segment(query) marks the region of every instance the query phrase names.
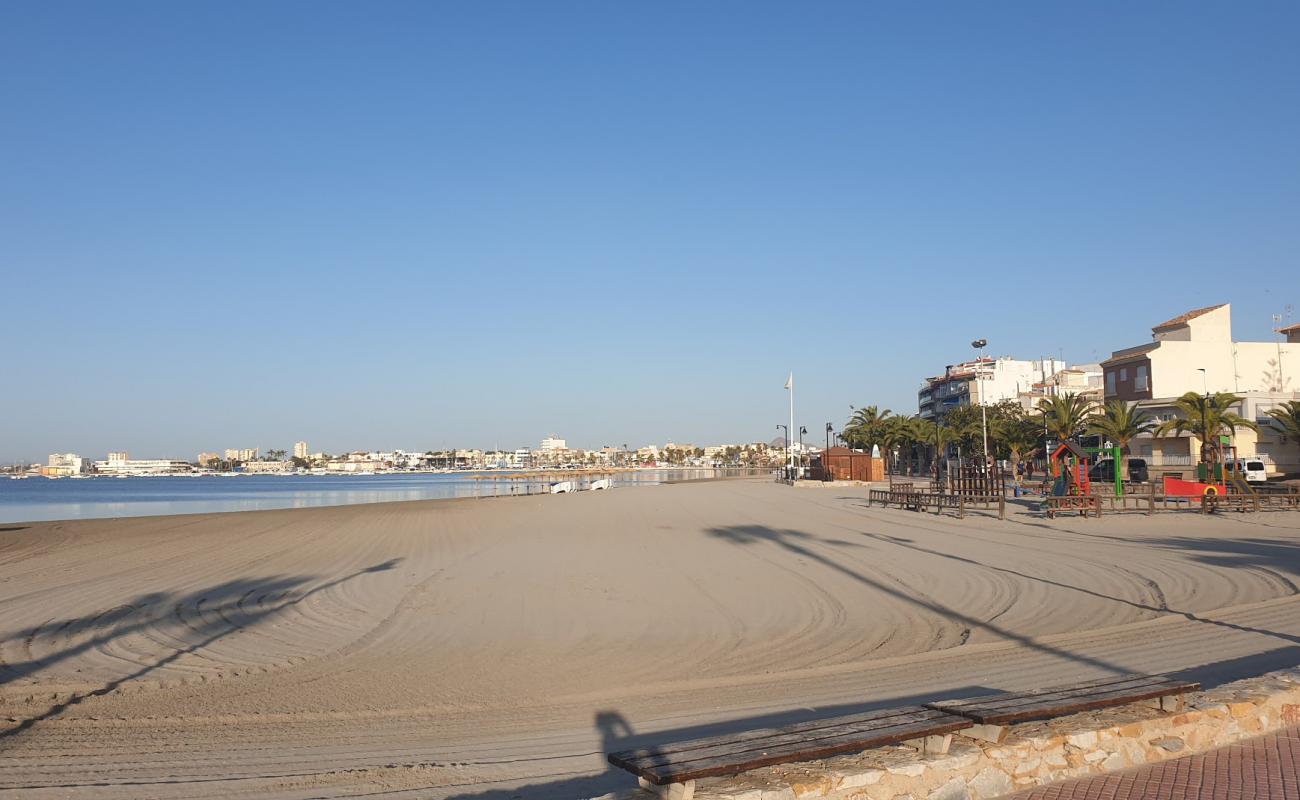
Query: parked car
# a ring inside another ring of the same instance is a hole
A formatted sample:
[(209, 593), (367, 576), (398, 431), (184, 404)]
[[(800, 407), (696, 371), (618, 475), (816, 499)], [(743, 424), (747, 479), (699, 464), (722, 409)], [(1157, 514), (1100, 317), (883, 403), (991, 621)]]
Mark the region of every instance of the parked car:
[(1267, 474), (1265, 466), (1262, 460), (1247, 458), (1237, 460), (1231, 463), (1232, 469), (1240, 474), (1247, 482), (1254, 483), (1263, 483), (1267, 481)]
[[(1092, 466), (1089, 470), (1089, 478), (1096, 481), (1107, 482), (1115, 482), (1115, 463), (1113, 459), (1103, 459)], [(1134, 482), (1146, 482), (1150, 479), (1147, 462), (1140, 458), (1125, 459), (1128, 470), (1128, 480)]]

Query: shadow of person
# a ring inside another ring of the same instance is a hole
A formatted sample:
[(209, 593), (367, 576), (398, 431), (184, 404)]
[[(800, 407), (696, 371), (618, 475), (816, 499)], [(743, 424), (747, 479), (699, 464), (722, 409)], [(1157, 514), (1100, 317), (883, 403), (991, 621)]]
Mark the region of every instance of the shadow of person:
[(608, 763), (608, 754), (635, 746), (635, 732), (628, 720), (617, 710), (598, 710), (594, 716), (594, 727), (600, 739), (600, 756), (604, 766), (604, 771), (574, 776), (570, 775), (552, 781), (527, 783), (527, 778), (507, 781), (512, 785), (453, 795), (449, 800), (570, 800), (574, 798), (594, 798), (617, 791), (629, 790), (628, 774)]
[(601, 750), (606, 755), (624, 748), (626, 742), (634, 733), (630, 724), (622, 714), (616, 711), (602, 710), (595, 713), (594, 725), (601, 738)]

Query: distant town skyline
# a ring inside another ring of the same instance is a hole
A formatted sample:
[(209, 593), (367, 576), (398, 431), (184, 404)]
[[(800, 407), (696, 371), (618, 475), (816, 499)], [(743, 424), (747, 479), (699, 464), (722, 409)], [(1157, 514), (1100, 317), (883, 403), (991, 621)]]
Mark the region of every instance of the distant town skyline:
[(973, 356), (970, 341), (986, 337), (989, 354), (1090, 364), (1146, 338), (1152, 321), (1230, 301), (1238, 337), (1263, 342), (1300, 294), (1300, 159), (1300, 51), (1293, 43), (1300, 5), (1162, 8), (1111, 4), (1084, 9), (1028, 3), (921, 8), (838, 2), (816, 7), (581, 4), (581, 14), (542, 5), (146, 5), (27, 5), (0, 13), (4, 153), (1, 319), (8, 343), (0, 373), (0, 462), (124, 450), (144, 457), (193, 459), (198, 452), (310, 442), (313, 450), (531, 446), (551, 432), (584, 449), (625, 443), (770, 441), (786, 418), (785, 375), (797, 380), (796, 426), (843, 425), (855, 403), (914, 413), (922, 379)]

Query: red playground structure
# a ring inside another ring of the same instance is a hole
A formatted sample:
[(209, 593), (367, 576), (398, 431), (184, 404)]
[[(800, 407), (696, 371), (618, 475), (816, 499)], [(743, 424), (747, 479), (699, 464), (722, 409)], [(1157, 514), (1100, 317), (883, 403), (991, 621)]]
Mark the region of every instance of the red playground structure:
[(1253, 492), (1231, 467), (1235, 460), (1236, 449), (1230, 443), (1230, 437), (1220, 436), (1217, 444), (1218, 454), (1218, 462), (1204, 463), (1199, 467), (1199, 480), (1191, 481), (1168, 476), (1164, 477), (1164, 492), (1167, 497), (1221, 497), (1229, 493), (1229, 483), (1238, 493), (1253, 494)]
[(1068, 440), (1059, 444), (1051, 456), (1051, 469), (1053, 478), (1052, 495), (1057, 497), (1079, 495), (1086, 496), (1090, 494), (1091, 489), (1088, 471), (1088, 453), (1073, 442)]

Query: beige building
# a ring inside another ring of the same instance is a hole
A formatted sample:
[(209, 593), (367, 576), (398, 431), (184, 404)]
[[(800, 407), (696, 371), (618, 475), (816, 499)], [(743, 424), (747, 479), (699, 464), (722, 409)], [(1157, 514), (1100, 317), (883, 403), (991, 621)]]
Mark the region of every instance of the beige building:
[(1230, 304), (1222, 304), (1188, 312), (1154, 327), (1150, 343), (1114, 352), (1103, 364), (1105, 399), (1140, 400), (1178, 396), (1187, 392), (1294, 392), (1300, 385), (1300, 342), (1237, 342), (1232, 340)]
[(293, 455), (295, 458), (306, 459), (308, 458), (308, 444), (304, 441), (299, 441), (294, 444), (293, 451)]
[(50, 477), (60, 477), (84, 474), (91, 468), (91, 462), (74, 453), (65, 453), (61, 454), (49, 454), (47, 466), (41, 468), (40, 474)]
[[(1237, 342), (1232, 339), (1230, 305), (1224, 304), (1191, 311), (1153, 327), (1151, 343), (1114, 352), (1103, 364), (1105, 399), (1135, 402), (1161, 422), (1176, 418), (1173, 401), (1188, 392), (1230, 392), (1243, 397), (1231, 410), (1260, 426), (1260, 433), (1241, 428), (1231, 439), (1238, 457), (1259, 457), (1271, 472), (1300, 473), (1300, 443), (1286, 440), (1267, 412), (1287, 401), (1300, 399), (1295, 387), (1300, 383), (1300, 342)], [(1194, 436), (1161, 437), (1141, 436), (1131, 446), (1133, 456), (1147, 459), (1152, 467), (1189, 468), (1199, 461), (1201, 442)]]
[(293, 467), (292, 462), (274, 461), (250, 461), (242, 464), (241, 470), (247, 473), (282, 473), (292, 471)]

